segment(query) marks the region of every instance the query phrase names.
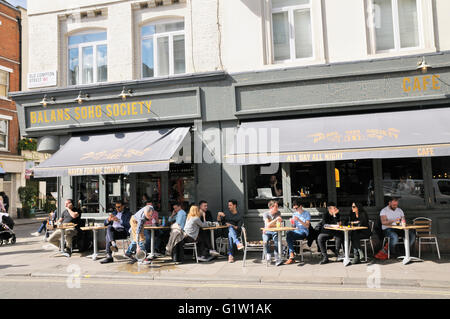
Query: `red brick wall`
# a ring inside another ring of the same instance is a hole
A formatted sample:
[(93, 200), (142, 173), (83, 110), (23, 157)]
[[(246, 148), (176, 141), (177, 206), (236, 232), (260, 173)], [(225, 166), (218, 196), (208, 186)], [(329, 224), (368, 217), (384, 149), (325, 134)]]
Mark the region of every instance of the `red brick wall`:
[[(20, 30), (17, 18), (20, 18), (20, 11), (17, 11), (1, 3), (0, 4), (0, 12), (4, 14), (0, 16), (1, 25), (0, 26), (0, 65), (13, 70), (9, 77), (9, 92), (18, 91), (20, 90), (20, 75), (21, 71), (20, 64)], [(20, 137), (15, 103), (11, 101), (0, 99), (0, 114), (10, 116), (13, 118), (9, 123), (9, 129), (8, 152), (0, 152), (0, 154), (6, 154), (17, 155), (18, 153), (17, 144)], [(8, 18), (4, 16), (7, 15), (14, 19), (14, 20)], [(7, 60), (9, 60), (15, 61), (13, 62)]]

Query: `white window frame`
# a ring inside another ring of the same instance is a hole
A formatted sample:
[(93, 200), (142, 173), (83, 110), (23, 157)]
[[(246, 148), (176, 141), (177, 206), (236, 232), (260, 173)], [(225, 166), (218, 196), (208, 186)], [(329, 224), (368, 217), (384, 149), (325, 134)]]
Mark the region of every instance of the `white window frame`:
[[(88, 30), (90, 31), (79, 32), (68, 35), (67, 40), (67, 82), (68, 86), (72, 86), (88, 84), (99, 83), (97, 77), (97, 47), (100, 45), (106, 45), (107, 49), (107, 55), (108, 53), (108, 49), (107, 40), (90, 42), (83, 43), (79, 44), (69, 45), (69, 37), (74, 36), (87, 34), (108, 32), (104, 30)], [(93, 83), (82, 83), (82, 73), (83, 61), (82, 50), (87, 47), (93, 47)], [(77, 82), (76, 84), (70, 84), (70, 50), (78, 47), (78, 54), (79, 72)], [(107, 82), (106, 80), (102, 82)], [(107, 67), (108, 69), (108, 62)]]
[[(186, 73), (186, 44), (185, 25), (185, 21), (182, 19), (166, 19), (164, 20), (159, 20), (156, 22), (147, 23), (142, 25), (140, 29), (140, 46), (141, 50), (140, 55), (141, 57), (140, 62), (141, 78), (144, 78), (143, 73), (143, 65), (142, 42), (145, 40), (149, 40), (153, 39), (154, 75), (153, 77), (144, 77), (149, 78), (159, 77), (159, 70), (157, 48), (157, 44), (158, 38), (165, 37), (169, 37), (169, 72), (168, 76), (178, 75)], [(173, 40), (173, 36), (183, 35), (185, 42), (185, 73), (174, 74), (174, 63)], [(180, 22), (184, 22), (184, 29), (179, 31), (174, 31), (159, 33), (152, 35), (142, 35), (142, 28), (153, 25), (155, 26), (158, 25), (172, 23), (178, 23)]]
[[(11, 69), (0, 65), (0, 70), (8, 73), (7, 77), (6, 90), (6, 96), (0, 96), (0, 99), (10, 101), (10, 99), (8, 97), (9, 90), (10, 84), (10, 76), (12, 72), (13, 74), (13, 70)], [(1, 116), (0, 118), (1, 120)]]
[(9, 130), (10, 122), (12, 119), (12, 117), (5, 115), (1, 115), (0, 113), (0, 121), (3, 120), (6, 122), (6, 131), (5, 136), (6, 134), (5, 143), (5, 147), (0, 147), (0, 151), (7, 152), (9, 152)]
[[(272, 52), (273, 62), (275, 64), (292, 62), (303, 61), (313, 61), (316, 59), (315, 36), (314, 16), (313, 15), (312, 2), (313, 0), (309, 0), (309, 4), (292, 6), (287, 6), (279, 8), (273, 9), (272, 6), (272, 1), (270, 1), (271, 9), (270, 19), (271, 23)], [(308, 9), (310, 13), (311, 25), (312, 49), (312, 56), (307, 58), (296, 58), (295, 36), (294, 19), (294, 11), (307, 11)], [(288, 12), (289, 33), (290, 53), (290, 59), (280, 60), (275, 60), (275, 47), (273, 29), (273, 14), (283, 12)]]
[[(377, 50), (376, 35), (376, 30), (375, 32), (376, 25), (375, 21), (372, 22), (372, 26), (370, 29), (371, 37), (370, 35), (373, 55), (374, 54), (393, 53), (406, 52), (423, 49), (425, 48), (425, 41), (423, 19), (422, 20), (423, 15), (422, 0), (416, 0), (417, 11), (418, 27), (419, 45), (415, 47), (411, 47), (401, 48), (400, 30), (399, 19), (398, 4), (398, 0), (391, 0), (392, 12), (393, 25), (394, 45), (394, 49), (382, 50)], [(368, 4), (369, 12), (375, 13), (374, 0), (368, 0)]]

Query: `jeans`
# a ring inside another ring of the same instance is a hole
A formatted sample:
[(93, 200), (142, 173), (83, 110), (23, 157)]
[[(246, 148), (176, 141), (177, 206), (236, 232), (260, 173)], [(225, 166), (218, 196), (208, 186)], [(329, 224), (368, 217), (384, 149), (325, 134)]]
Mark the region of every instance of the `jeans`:
[(108, 256), (112, 256), (111, 246), (111, 242), (116, 240), (119, 239), (125, 239), (128, 237), (128, 233), (125, 229), (121, 228), (122, 229), (116, 229), (111, 225), (109, 225), (106, 231), (106, 252)]
[(46, 230), (46, 227), (47, 221), (44, 221), (40, 226), (37, 232), (40, 233), (44, 230)]
[[(390, 243), (389, 247), (391, 255), (396, 253), (395, 247), (398, 242), (399, 236), (403, 236), (403, 238), (405, 234), (404, 230), (400, 230), (389, 228), (388, 228), (383, 231), (385, 237), (387, 237), (390, 239)], [(411, 230), (409, 230), (409, 234), (410, 248), (412, 248), (414, 244), (416, 236), (415, 231)]]
[(240, 242), (238, 238), (236, 230), (231, 226), (229, 226), (228, 231), (228, 255), (233, 255), (234, 245), (238, 245)]
[(322, 256), (327, 256), (327, 251), (325, 247), (325, 242), (330, 239), (335, 238), (335, 246), (336, 244), (335, 250), (336, 254), (339, 254), (343, 241), (343, 234), (335, 233), (320, 233), (317, 239), (317, 242), (319, 246)]
[[(129, 246), (126, 253), (129, 254), (134, 254), (136, 251), (136, 247), (137, 245), (135, 240), (133, 240)], [(146, 251), (143, 240), (138, 242), (139, 246), (142, 251)]]
[(267, 232), (263, 233), (263, 243), (265, 246), (265, 250), (268, 255), (270, 252), (270, 242), (268, 242), (272, 239), (274, 241), (275, 253), (276, 257), (280, 252), (278, 252), (278, 234), (277, 232), (269, 231), (265, 231)]
[(288, 245), (289, 251), (289, 253), (294, 253), (294, 242), (297, 240), (301, 240), (306, 238), (308, 236), (304, 233), (298, 233), (294, 231), (288, 231), (286, 235), (286, 240)]
[[(72, 243), (73, 239), (77, 234), (77, 230), (73, 229), (66, 229), (64, 232), (65, 242), (67, 246), (68, 249), (72, 249)], [(52, 244), (57, 247), (60, 247), (61, 230), (57, 229), (49, 238), (49, 243)]]
[[(155, 231), (154, 229), (154, 248), (156, 252), (159, 252), (159, 248), (161, 240), (160, 239), (162, 233), (161, 231), (156, 229)], [(151, 249), (151, 230), (144, 230), (145, 240), (145, 245), (146, 251), (150, 251)]]

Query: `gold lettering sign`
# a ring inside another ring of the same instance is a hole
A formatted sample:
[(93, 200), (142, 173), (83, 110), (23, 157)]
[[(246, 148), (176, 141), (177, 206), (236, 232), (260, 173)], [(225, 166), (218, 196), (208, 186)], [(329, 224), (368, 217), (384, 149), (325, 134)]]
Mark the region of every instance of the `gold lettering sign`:
[(440, 75), (423, 75), (425, 76), (413, 77), (414, 78), (407, 77), (403, 78), (403, 91), (407, 93), (414, 92), (422, 92), (430, 90), (440, 90), (441, 88), (439, 81)]
[(357, 130), (347, 130), (343, 132), (321, 132), (312, 134), (307, 136), (313, 139), (313, 143), (318, 143), (321, 141), (326, 141), (336, 143), (348, 143), (367, 140), (374, 139), (382, 140), (386, 138), (394, 139), (398, 139), (400, 131), (394, 128), (390, 128), (386, 129), (366, 129), (365, 131)]
[(59, 123), (73, 120), (78, 121), (82, 120), (108, 118), (108, 119), (138, 117), (138, 116), (151, 113), (151, 107), (152, 101), (148, 99), (147, 101), (131, 102), (127, 103), (102, 105), (78, 106), (74, 108), (70, 107), (58, 109), (33, 111), (29, 113), (30, 124)]
[(128, 173), (128, 166), (124, 165), (108, 165), (110, 166), (92, 167), (74, 168), (68, 169), (68, 175), (72, 176), (83, 175), (92, 175), (113, 174), (123, 174)]
[(423, 148), (418, 148), (417, 151), (418, 156), (423, 157), (427, 157), (434, 156), (434, 148), (432, 147), (425, 147)]

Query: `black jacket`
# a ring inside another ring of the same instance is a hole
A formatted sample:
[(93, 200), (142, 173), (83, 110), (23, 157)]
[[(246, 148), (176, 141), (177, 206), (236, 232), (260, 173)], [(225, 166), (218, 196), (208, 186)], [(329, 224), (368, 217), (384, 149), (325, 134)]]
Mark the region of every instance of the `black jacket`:
[(349, 222), (354, 221), (360, 221), (359, 226), (367, 227), (369, 229), (363, 230), (358, 231), (362, 233), (366, 236), (370, 238), (371, 232), (369, 223), (369, 219), (366, 211), (362, 210), (359, 213), (359, 217), (357, 218), (355, 213), (352, 210), (350, 213), (349, 218)]
[[(330, 230), (323, 227), (326, 224), (338, 224), (340, 220), (341, 221), (342, 221), (341, 217), (339, 213), (336, 214), (336, 216), (332, 216), (329, 212), (325, 212), (320, 223), (320, 232), (333, 235), (336, 234), (336, 231)], [(317, 225), (316, 228), (317, 230)]]

